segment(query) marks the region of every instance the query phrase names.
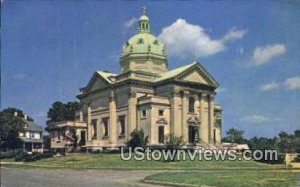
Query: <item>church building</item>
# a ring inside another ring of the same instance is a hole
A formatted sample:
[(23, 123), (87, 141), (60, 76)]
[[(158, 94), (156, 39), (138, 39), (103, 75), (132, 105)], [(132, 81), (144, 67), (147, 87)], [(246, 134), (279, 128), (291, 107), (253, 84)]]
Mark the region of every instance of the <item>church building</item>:
[(137, 33), (125, 42), (121, 50), (120, 61), (121, 72), (116, 74), (105, 71), (96, 71), (86, 86), (80, 89), (80, 94), (77, 96), (80, 101), (82, 108), (79, 114), (79, 119), (87, 124), (86, 135), (86, 145), (87, 149), (115, 148), (126, 145), (126, 143), (130, 138), (130, 134), (136, 129), (143, 129), (149, 141), (149, 145), (163, 145), (165, 142), (165, 136), (172, 133), (176, 136), (182, 136), (187, 146), (198, 146), (214, 148), (221, 144), (221, 106), (214, 102), (218, 85), (217, 81), (213, 78), (201, 64), (195, 61), (174, 69), (168, 71), (168, 64), (173, 62), (168, 62), (166, 46), (156, 37), (152, 35), (151, 30), (150, 20), (146, 14), (146, 10), (144, 8), (142, 14), (139, 19), (138, 24)]

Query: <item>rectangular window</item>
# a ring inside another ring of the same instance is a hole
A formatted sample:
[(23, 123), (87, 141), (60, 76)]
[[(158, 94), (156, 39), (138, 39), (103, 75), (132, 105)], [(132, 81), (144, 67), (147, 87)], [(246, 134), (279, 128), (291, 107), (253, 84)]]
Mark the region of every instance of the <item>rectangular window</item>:
[(58, 138), (59, 141), (60, 139), (61, 133), (59, 129), (57, 132)]
[(93, 119), (91, 123), (93, 130), (92, 135), (92, 139), (96, 139), (97, 137), (97, 119)]
[(108, 118), (104, 118), (102, 119), (103, 123), (103, 135), (104, 137), (108, 137)]
[(213, 138), (215, 144), (216, 142), (216, 129), (213, 129)]
[(159, 110), (159, 116), (163, 116), (164, 114), (164, 110)]
[(142, 114), (141, 112), (143, 118), (146, 118), (147, 114), (147, 111), (146, 110), (142, 110)]
[(158, 135), (158, 142), (160, 143), (164, 143), (164, 126), (159, 126), (158, 132), (159, 130)]
[(120, 136), (125, 136), (125, 116), (120, 116), (119, 119), (120, 126), (118, 127), (120, 127), (120, 131), (118, 132), (120, 132)]

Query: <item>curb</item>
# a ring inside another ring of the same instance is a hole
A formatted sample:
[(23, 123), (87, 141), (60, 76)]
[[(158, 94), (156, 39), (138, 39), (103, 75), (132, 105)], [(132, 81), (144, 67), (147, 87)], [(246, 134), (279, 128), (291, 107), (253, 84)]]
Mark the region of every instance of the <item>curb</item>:
[(162, 182), (150, 180), (143, 179), (145, 180), (141, 180), (141, 182), (148, 184), (159, 185), (169, 186), (176, 187), (208, 187), (210, 186), (200, 185), (201, 186), (197, 185), (188, 184), (182, 183), (178, 183), (166, 182)]

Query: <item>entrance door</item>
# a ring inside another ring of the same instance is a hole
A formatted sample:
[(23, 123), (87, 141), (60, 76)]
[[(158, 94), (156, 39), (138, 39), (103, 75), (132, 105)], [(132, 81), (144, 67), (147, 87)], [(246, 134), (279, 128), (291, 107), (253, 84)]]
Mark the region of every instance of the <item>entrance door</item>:
[(81, 131), (80, 138), (81, 145), (85, 145), (86, 135), (85, 131)]
[(215, 144), (216, 142), (216, 129), (213, 129), (213, 140)]
[(194, 143), (198, 142), (199, 138), (198, 131), (198, 126), (195, 126), (192, 125), (188, 126), (188, 139), (189, 143)]
[(158, 133), (159, 137), (158, 135), (158, 142), (160, 143), (164, 143), (164, 126), (159, 126)]

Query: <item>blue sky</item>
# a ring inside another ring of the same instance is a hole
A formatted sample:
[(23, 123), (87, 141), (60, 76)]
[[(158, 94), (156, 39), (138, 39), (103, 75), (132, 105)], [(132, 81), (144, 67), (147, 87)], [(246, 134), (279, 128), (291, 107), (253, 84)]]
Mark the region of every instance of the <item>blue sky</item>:
[(216, 79), (221, 84), (215, 100), (223, 106), (223, 134), (228, 128), (235, 127), (245, 131), (246, 137), (259, 136), (273, 136), (282, 131), (292, 132), (300, 126), (300, 20), (300, 1), (177, 1), (172, 4), (166, 1), (13, 1), (3, 0), (1, 6), (1, 108), (14, 107), (24, 110), (40, 124), (45, 125), (47, 111), (53, 102), (58, 100), (65, 102), (75, 100), (80, 88), (86, 85), (94, 71), (103, 69), (119, 73), (119, 53), (124, 42), (136, 32), (136, 19), (141, 15), (141, 7), (146, 6), (148, 14), (151, 20), (152, 33), (160, 38), (167, 45), (169, 65), (169, 69), (190, 63), (195, 55), (198, 60)]

